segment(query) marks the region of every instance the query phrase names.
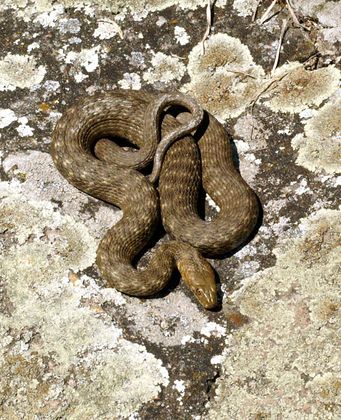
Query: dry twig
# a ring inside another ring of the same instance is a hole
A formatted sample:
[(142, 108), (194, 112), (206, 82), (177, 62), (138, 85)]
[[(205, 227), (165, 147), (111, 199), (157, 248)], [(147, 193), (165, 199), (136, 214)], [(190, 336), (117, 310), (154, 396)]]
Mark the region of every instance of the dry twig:
[(294, 11), (292, 6), (291, 5), (290, 0), (286, 0), (286, 4), (290, 14), (293, 20), (293, 22), (301, 28), (308, 30), (305, 26), (300, 23)]
[(278, 45), (276, 53), (275, 59), (271, 73), (273, 74), (273, 73), (277, 67), (279, 59), (281, 46), (282, 46), (284, 36), (288, 28), (288, 23), (286, 19), (284, 19), (282, 25), (282, 27)]
[(205, 46), (204, 44), (209, 35), (211, 30), (212, 20), (211, 0), (208, 0), (207, 9), (206, 8), (207, 23), (207, 27), (202, 40), (202, 55), (204, 55), (205, 51)]
[(260, 91), (257, 94), (250, 103), (248, 107), (250, 107), (251, 125), (250, 141), (252, 141), (254, 125), (253, 124), (253, 112), (255, 104), (256, 104), (262, 95), (268, 91), (271, 87), (273, 85), (278, 82), (279, 82), (285, 78), (290, 72), (289, 70), (279, 77), (275, 79), (271, 79), (267, 85)]
[(266, 10), (260, 19), (259, 23), (262, 24), (267, 20), (271, 11), (277, 2), (279, 0), (273, 0), (269, 7)]
[(257, 16), (257, 14), (258, 8), (262, 0), (258, 0), (258, 1), (253, 12), (252, 19), (251, 17), (252, 22), (254, 22)]

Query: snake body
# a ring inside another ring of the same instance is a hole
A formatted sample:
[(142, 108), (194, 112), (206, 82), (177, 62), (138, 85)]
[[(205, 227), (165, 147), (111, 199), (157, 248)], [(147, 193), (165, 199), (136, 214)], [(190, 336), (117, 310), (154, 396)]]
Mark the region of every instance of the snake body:
[[(213, 308), (217, 301), (214, 271), (202, 255), (214, 256), (223, 254), (238, 246), (249, 236), (255, 225), (258, 217), (258, 205), (256, 196), (237, 171), (232, 161), (229, 138), (223, 126), (211, 115), (203, 112), (194, 100), (178, 93), (159, 94), (119, 90), (82, 99), (66, 111), (55, 127), (52, 138), (51, 154), (56, 167), (69, 182), (82, 191), (122, 209), (124, 217), (105, 234), (98, 247), (96, 263), (107, 284), (126, 294), (137, 296), (151, 296), (165, 287), (176, 265), (182, 277), (204, 308)], [(163, 226), (173, 239), (160, 245), (152, 256), (147, 268), (137, 269), (134, 264), (136, 257), (149, 241), (160, 219), (160, 208)], [(197, 209), (198, 194), (201, 182), (205, 190), (220, 207), (220, 211), (212, 221), (206, 221), (199, 217)], [(114, 137), (128, 139), (138, 150), (134, 152), (125, 150), (109, 140)], [(180, 113), (176, 118), (167, 112), (170, 105), (178, 105), (186, 108), (191, 113)], [(154, 160), (154, 169), (149, 179), (140, 172)], [(158, 193), (153, 184), (159, 176)], [(190, 134), (195, 128), (198, 141)]]

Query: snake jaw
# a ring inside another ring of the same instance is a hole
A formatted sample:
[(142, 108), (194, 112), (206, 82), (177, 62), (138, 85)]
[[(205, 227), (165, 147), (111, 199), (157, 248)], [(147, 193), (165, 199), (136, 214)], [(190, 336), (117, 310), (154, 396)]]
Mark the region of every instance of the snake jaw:
[(177, 266), (182, 277), (186, 284), (193, 293), (201, 305), (206, 309), (214, 309), (217, 305), (217, 291), (214, 271), (210, 264), (201, 256), (196, 249), (194, 255), (183, 257), (177, 261)]
[(215, 286), (214, 284), (214, 288), (210, 288), (206, 290), (204, 289), (200, 289), (200, 293), (198, 293), (198, 289), (196, 294), (195, 294), (197, 298), (201, 304), (205, 309), (212, 309), (216, 307), (217, 305), (217, 291)]

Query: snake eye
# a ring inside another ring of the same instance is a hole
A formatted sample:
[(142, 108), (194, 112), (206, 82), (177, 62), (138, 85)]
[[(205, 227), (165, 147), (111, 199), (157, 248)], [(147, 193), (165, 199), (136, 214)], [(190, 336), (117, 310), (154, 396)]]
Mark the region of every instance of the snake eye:
[(196, 290), (196, 294), (199, 296), (202, 296), (203, 294), (201, 289), (197, 288)]

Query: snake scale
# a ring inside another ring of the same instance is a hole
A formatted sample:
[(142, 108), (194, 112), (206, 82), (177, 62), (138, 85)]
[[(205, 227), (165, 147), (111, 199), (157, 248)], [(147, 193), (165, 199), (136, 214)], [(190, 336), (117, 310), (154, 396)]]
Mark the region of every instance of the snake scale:
[[(68, 109), (57, 123), (52, 136), (51, 153), (54, 163), (62, 175), (75, 187), (95, 197), (120, 208), (124, 217), (105, 234), (98, 247), (96, 263), (107, 284), (126, 294), (136, 296), (151, 296), (164, 289), (176, 265), (185, 282), (201, 304), (209, 310), (217, 305), (217, 295), (214, 271), (204, 256), (216, 256), (226, 253), (241, 244), (250, 234), (254, 228), (258, 217), (258, 203), (255, 195), (236, 169), (232, 161), (229, 137), (223, 126), (210, 114), (203, 111), (194, 99), (179, 93), (151, 93), (140, 91), (118, 90), (81, 99), (78, 103)], [(161, 244), (153, 254), (146, 268), (136, 268), (135, 259), (147, 244), (160, 220), (160, 212), (164, 228), (172, 239)], [(203, 220), (198, 214), (198, 196), (201, 185), (221, 209), (212, 221)], [(127, 139), (137, 150), (131, 151), (113, 142), (115, 138)], [(154, 161), (153, 169), (149, 178), (140, 172)], [(184, 111), (177, 114), (169, 112), (171, 106), (177, 106)], [(158, 181), (158, 192), (154, 186)]]

